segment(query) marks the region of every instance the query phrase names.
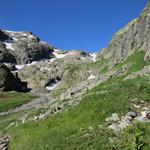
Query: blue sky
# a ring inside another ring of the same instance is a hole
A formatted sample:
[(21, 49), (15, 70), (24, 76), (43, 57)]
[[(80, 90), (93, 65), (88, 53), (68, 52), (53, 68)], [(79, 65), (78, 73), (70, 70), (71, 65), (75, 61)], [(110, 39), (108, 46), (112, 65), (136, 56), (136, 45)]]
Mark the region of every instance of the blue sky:
[(112, 37), (114, 33), (133, 19), (139, 16), (140, 13), (146, 4), (147, 0), (2, 0), (0, 7), (0, 28), (2, 29), (22, 31), (31, 31), (37, 35), (43, 40), (61, 49), (68, 50), (73, 49), (77, 49), (84, 50), (90, 52), (98, 51), (102, 48), (107, 46)]

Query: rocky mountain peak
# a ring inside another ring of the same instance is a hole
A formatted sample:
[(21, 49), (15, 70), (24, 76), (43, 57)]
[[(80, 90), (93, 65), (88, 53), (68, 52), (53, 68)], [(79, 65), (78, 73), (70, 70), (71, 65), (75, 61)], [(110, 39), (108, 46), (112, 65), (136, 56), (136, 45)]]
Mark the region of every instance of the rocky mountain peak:
[(40, 40), (40, 38), (30, 32), (20, 32), (4, 30), (0, 30), (0, 62), (3, 63), (9, 63), (26, 64), (34, 62), (32, 61), (37, 61), (43, 59), (49, 59), (52, 57), (53, 47), (44, 42)]

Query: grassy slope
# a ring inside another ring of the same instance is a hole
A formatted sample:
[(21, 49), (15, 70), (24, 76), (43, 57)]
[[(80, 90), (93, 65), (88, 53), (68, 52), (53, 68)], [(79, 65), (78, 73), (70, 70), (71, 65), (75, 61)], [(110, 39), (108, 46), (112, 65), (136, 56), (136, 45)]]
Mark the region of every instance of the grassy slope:
[(19, 106), (30, 101), (35, 98), (37, 97), (30, 94), (25, 93), (11, 92), (1, 92), (0, 95), (0, 112), (8, 111), (9, 110)]
[(132, 73), (133, 72), (139, 71), (140, 70), (145, 66), (150, 64), (150, 63), (144, 61), (145, 52), (143, 51), (137, 51), (135, 52), (129, 56), (126, 60), (121, 63), (117, 64), (115, 67), (116, 69), (120, 69), (122, 67), (127, 64), (131, 65), (128, 69), (128, 74)]
[[(150, 144), (150, 129), (149, 124), (138, 124), (128, 129), (124, 132), (120, 134), (116, 134), (106, 128), (101, 129), (97, 126), (100, 124), (105, 124), (105, 118), (116, 112), (122, 115), (129, 111), (134, 111), (131, 105), (131, 100), (134, 98), (138, 98), (146, 101), (150, 101), (150, 79), (146, 78), (140, 78), (129, 81), (118, 81), (121, 79), (115, 79), (115, 83), (113, 78), (105, 83), (96, 87), (91, 91), (85, 95), (82, 102), (77, 106), (67, 111), (57, 115), (49, 118), (43, 121), (35, 123), (30, 123), (19, 126), (10, 130), (10, 134), (14, 136), (11, 146), (11, 150), (46, 150), (55, 149), (59, 150), (66, 149), (64, 150), (81, 149), (96, 149), (101, 150), (107, 149), (109, 150), (114, 148), (118, 150), (123, 149), (137, 149), (141, 147), (147, 149)], [(108, 141), (109, 137), (114, 137), (114, 136), (118, 138), (114, 144), (110, 144)], [(103, 94), (99, 91), (108, 91)], [(87, 129), (92, 126), (94, 130)]]
[[(12, 141), (10, 145), (10, 150), (56, 150), (70, 150), (75, 149), (88, 150), (122, 150), (120, 149), (129, 150), (142, 150), (140, 149), (149, 150), (150, 148), (150, 127), (149, 123), (145, 124), (140, 123), (130, 127), (123, 132), (119, 134), (113, 133), (112, 131), (105, 127), (106, 125), (105, 118), (109, 117), (112, 113), (117, 112), (120, 116), (124, 114), (129, 111), (136, 111), (132, 106), (131, 108), (132, 102), (130, 101), (134, 98), (138, 98), (150, 102), (150, 78), (139, 78), (125, 81), (121, 81), (122, 76), (118, 78), (110, 78), (107, 82), (100, 85), (96, 87), (91, 91), (84, 95), (83, 100), (78, 106), (72, 108), (67, 111), (48, 118), (40, 122), (23, 124), (9, 129), (8, 133), (12, 135)], [(120, 64), (116, 66), (119, 70), (124, 64), (132, 63), (132, 66), (129, 68), (128, 73), (136, 71), (142, 69), (147, 63), (143, 61), (144, 55), (142, 51), (137, 53), (133, 54), (126, 60)], [(117, 137), (116, 141), (113, 143), (109, 143), (109, 137)], [(101, 61), (93, 64), (97, 66), (101, 65)], [(104, 125), (103, 128), (99, 128), (100, 123)], [(92, 130), (88, 127), (92, 126)]]

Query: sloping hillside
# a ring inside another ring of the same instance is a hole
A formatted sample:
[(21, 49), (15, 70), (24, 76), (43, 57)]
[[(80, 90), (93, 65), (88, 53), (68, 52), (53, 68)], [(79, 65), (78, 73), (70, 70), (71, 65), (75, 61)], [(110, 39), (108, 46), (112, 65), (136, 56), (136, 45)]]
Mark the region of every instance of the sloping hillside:
[[(0, 112), (0, 130), (1, 134), (0, 143), (0, 149), (21, 150), (72, 150), (74, 149), (89, 150), (150, 150), (150, 58), (149, 39), (150, 25), (150, 0), (147, 5), (139, 17), (131, 22), (125, 27), (115, 34), (108, 47), (95, 54), (89, 54), (82, 51), (75, 50), (69, 51), (62, 51), (51, 46), (43, 42), (37, 37), (30, 33), (6, 31), (0, 31), (0, 54), (1, 62), (13, 79), (17, 82), (13, 74), (18, 74), (18, 80), (28, 83), (28, 88), (33, 92), (29, 94), (25, 94), (18, 93), (12, 94), (0, 92), (0, 108), (3, 108)], [(38, 95), (39, 99), (34, 99), (38, 96), (31, 95)], [(21, 51), (25, 57), (22, 58)], [(11, 81), (6, 78), (7, 83)], [(4, 74), (0, 77), (4, 79)], [(11, 90), (15, 90), (14, 86)], [(2, 90), (4, 86), (2, 83)], [(6, 102), (3, 103), (4, 98)]]

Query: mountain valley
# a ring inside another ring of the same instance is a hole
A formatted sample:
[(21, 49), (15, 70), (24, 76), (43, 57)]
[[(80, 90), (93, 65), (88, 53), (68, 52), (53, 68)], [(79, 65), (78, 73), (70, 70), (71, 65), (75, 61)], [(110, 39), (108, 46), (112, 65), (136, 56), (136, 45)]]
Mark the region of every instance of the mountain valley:
[(88, 53), (81, 50), (61, 50), (43, 41), (31, 32), (0, 30), (0, 150), (74, 150), (72, 149), (85, 150), (150, 150), (150, 36), (150, 0), (140, 15), (140, 16), (132, 21), (114, 35), (107, 48), (105, 48), (96, 53)]

